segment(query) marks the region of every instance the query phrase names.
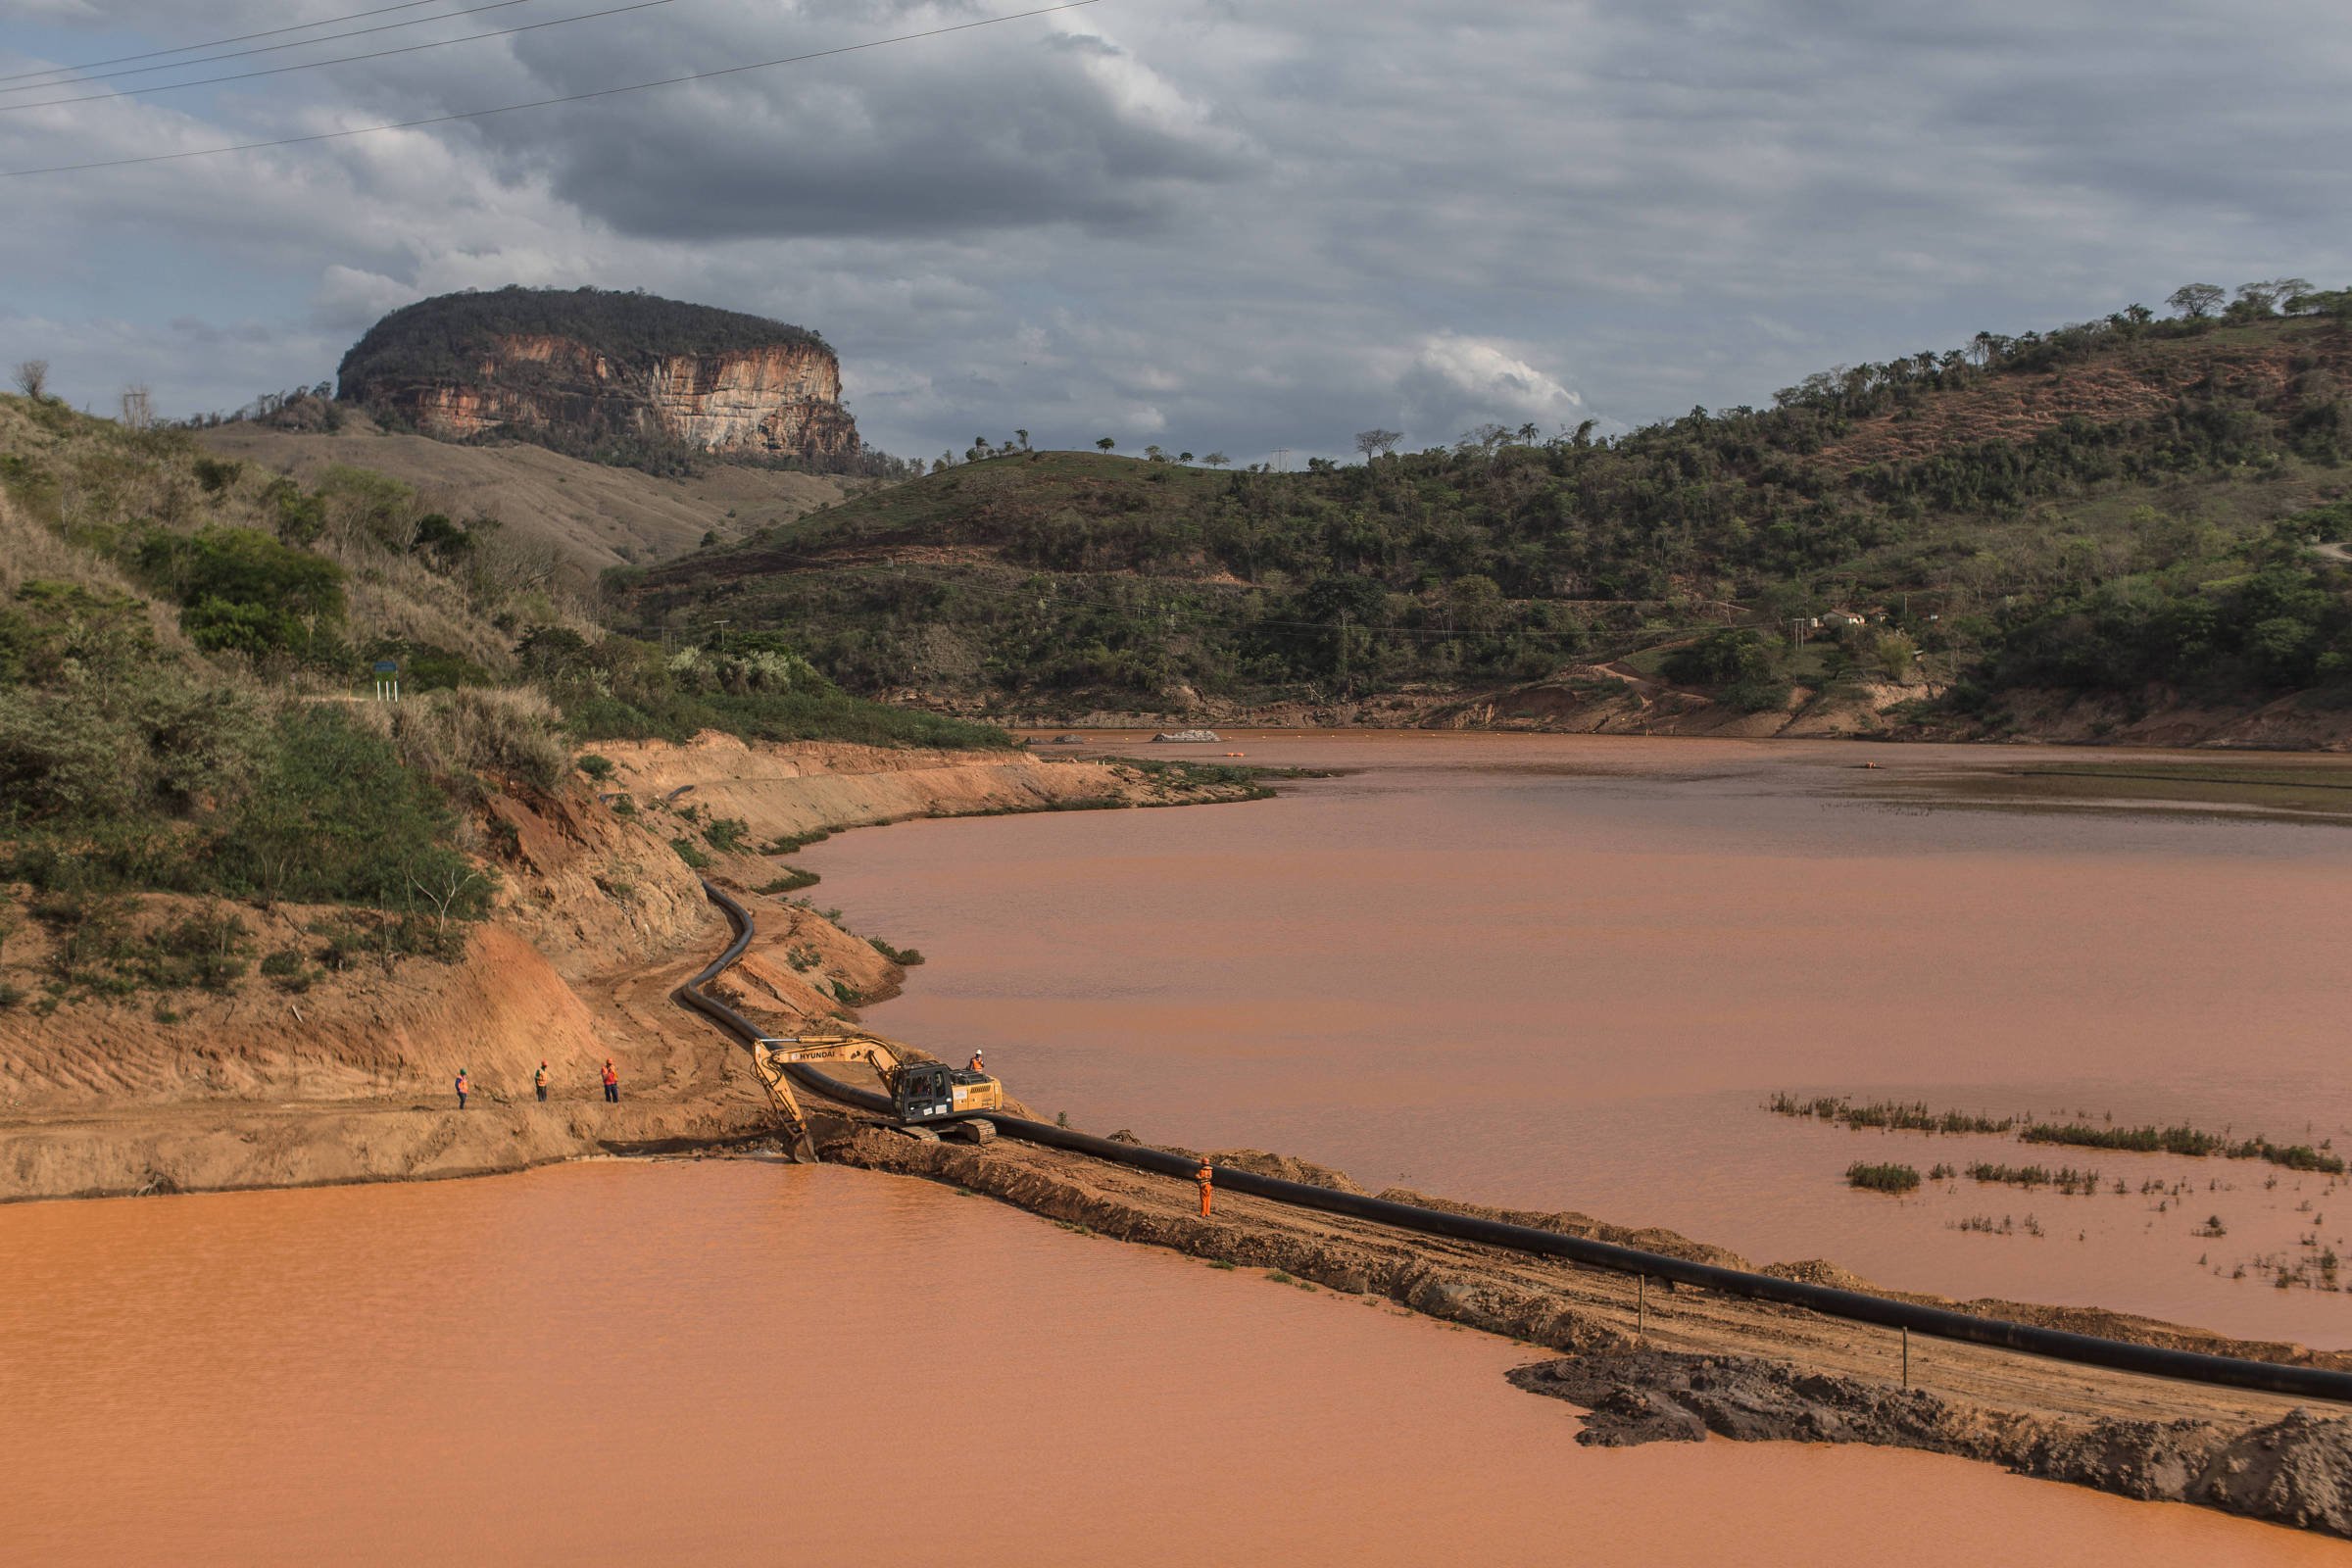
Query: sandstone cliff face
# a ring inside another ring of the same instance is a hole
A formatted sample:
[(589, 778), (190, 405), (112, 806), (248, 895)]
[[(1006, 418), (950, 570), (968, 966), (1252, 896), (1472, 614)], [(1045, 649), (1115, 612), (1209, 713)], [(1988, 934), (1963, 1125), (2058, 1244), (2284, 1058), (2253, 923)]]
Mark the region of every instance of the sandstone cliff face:
[(624, 433), (678, 441), (720, 456), (833, 458), (855, 456), (860, 445), (852, 416), (841, 407), (839, 363), (827, 349), (809, 343), (782, 343), (736, 351), (659, 357), (646, 368), (618, 363), (570, 338), (543, 334), (500, 336), (479, 359), (468, 381), (372, 389), (369, 399), (406, 416), (430, 434), (462, 440), (504, 424), (518, 424), (589, 436)]

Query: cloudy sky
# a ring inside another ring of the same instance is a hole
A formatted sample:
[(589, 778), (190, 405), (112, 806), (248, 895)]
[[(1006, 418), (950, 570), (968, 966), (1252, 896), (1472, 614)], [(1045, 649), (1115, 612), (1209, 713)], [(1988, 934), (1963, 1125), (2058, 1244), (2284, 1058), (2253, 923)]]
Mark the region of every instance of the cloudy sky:
[[(258, 391), (330, 377), (342, 351), (382, 311), (431, 293), (511, 283), (633, 288), (775, 316), (820, 330), (841, 353), (851, 404), (869, 442), (923, 457), (1024, 426), (1044, 446), (1116, 439), (1234, 455), (1345, 453), (1351, 432), (1377, 423), (1434, 445), (1483, 421), (1628, 425), (1690, 408), (1757, 403), (1813, 369), (2097, 316), (2193, 279), (2350, 281), (2352, 13), (2337, 0), (2024, 0), (1517, 3), (1513, 0), (1101, 0), (1081, 8), (808, 62), (498, 116), (216, 157), (0, 178), (0, 363), (48, 358), (56, 390), (103, 411), (134, 380), (169, 414), (232, 408)], [(270, 140), (542, 100), (920, 32), (1022, 8), (883, 0), (663, 0), (578, 22), (619, 0), (0, 0), (0, 173)], [(223, 46), (252, 52), (157, 73), (123, 57), (312, 22), (322, 25)], [(508, 35), (307, 71), (277, 68), (554, 21)]]

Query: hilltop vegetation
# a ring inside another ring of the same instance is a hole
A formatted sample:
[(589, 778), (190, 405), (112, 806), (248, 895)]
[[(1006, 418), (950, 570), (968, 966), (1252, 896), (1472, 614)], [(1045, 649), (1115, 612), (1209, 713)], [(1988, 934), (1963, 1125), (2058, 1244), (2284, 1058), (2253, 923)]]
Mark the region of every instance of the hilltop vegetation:
[[(1007, 744), (1003, 732), (854, 701), (771, 640), (710, 655), (607, 636), (584, 606), (557, 588), (537, 552), (511, 550), (493, 518), (457, 519), (424, 509), (412, 487), (363, 468), (331, 467), (310, 489), (254, 466), (208, 456), (184, 430), (137, 429), (76, 414), (56, 399), (0, 397), (0, 877), (69, 901), (142, 889), (407, 909), (433, 889), (442, 913), (480, 911), (495, 886), (468, 856), (493, 855), (478, 807), (501, 789), (555, 793), (572, 776), (571, 748), (582, 735), (681, 738), (703, 725), (770, 738), (848, 737), (878, 744)], [(368, 701), (376, 661), (396, 661), (407, 702)], [(58, 917), (79, 919), (88, 906), (67, 902)]]
[[(2352, 368), (2344, 296), (2253, 284), (2236, 305), (2163, 321), (2137, 307), (2086, 325), (1826, 373), (1780, 393), (1773, 408), (1692, 413), (1620, 436), (1487, 427), (1447, 446), (1289, 474), (1210, 471), (1171, 461), (975, 449), (975, 460), (621, 580), (641, 627), (788, 627), (815, 664), (857, 691), (916, 688), (937, 696), (1025, 706), (1182, 708), (1200, 699), (1322, 701), (1426, 683), (1494, 686), (1615, 658), (1759, 708), (1785, 701), (1789, 687), (1932, 674), (1973, 712), (2023, 685), (2127, 690), (2161, 682), (2239, 705), (2352, 678), (2344, 564), (2312, 548), (2347, 534), (2352, 430), (2342, 389)], [(1843, 635), (1789, 625), (1840, 607), (1863, 613)]]

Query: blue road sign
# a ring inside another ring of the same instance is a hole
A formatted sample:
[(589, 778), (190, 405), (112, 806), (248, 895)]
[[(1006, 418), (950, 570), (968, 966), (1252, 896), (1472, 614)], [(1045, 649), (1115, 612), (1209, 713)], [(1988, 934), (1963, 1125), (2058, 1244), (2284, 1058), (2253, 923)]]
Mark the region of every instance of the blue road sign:
[(375, 662), (373, 668), (377, 675), (390, 675), (397, 672), (397, 662), (388, 660), (383, 660)]

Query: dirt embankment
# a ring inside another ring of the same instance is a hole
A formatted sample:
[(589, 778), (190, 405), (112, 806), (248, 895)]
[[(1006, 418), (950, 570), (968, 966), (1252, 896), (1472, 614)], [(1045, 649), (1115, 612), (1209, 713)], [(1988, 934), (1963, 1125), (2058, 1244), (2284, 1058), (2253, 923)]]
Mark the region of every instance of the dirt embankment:
[(1744, 1442), (1781, 1441), (1850, 1443), (1905, 1447), (1997, 1463), (2020, 1474), (2081, 1485), (2143, 1500), (2184, 1501), (2331, 1535), (2352, 1537), (2352, 1421), (2300, 1409), (2252, 1427), (2227, 1427), (2208, 1420), (2066, 1420), (1987, 1408), (1918, 1388), (1901, 1389), (1748, 1357), (1640, 1350), (1574, 1357), (1516, 1369), (1509, 1380), (1527, 1392), (1563, 1399), (1586, 1410), (1581, 1444), (1622, 1447), (1653, 1442), (1699, 1442), (1710, 1434)]
[(956, 753), (813, 743), (755, 744), (709, 731), (682, 747), (657, 743), (600, 743), (597, 751), (616, 764), (607, 790), (625, 790), (641, 803), (699, 808), (707, 816), (744, 821), (753, 839), (767, 843), (851, 827), (916, 818), (1059, 809), (1100, 805), (1187, 804), (1238, 795), (1241, 791), (1190, 790), (1155, 780), (1115, 762), (1041, 757), (1026, 750)]
[[(163, 987), (121, 966), (100, 986), (69, 950), (91, 913), (0, 889), (0, 1200), (483, 1174), (591, 1153), (720, 1146), (766, 1137), (773, 1117), (737, 1046), (670, 1002), (671, 991), (723, 948), (729, 931), (670, 840), (695, 842), (715, 816), (749, 820), (757, 837), (789, 838), (906, 816), (1225, 798), (1240, 791), (1173, 792), (1132, 769), (1000, 754), (904, 753), (816, 744), (765, 748), (707, 738), (693, 745), (610, 747), (621, 768), (607, 789), (646, 803), (621, 812), (580, 784), (551, 798), (511, 785), (482, 808), (483, 861), (499, 873), (495, 914), (459, 932), (450, 959), (398, 951), (371, 916), (328, 908), (250, 906), (159, 897), (108, 902), (103, 916), (133, 940), (194, 916), (237, 927), (223, 942), (246, 971), (228, 985)], [(722, 985), (783, 1023), (854, 1015), (856, 1004), (890, 995), (904, 973), (870, 943), (804, 906), (748, 893), (777, 876), (773, 861), (710, 848), (709, 874), (737, 888), (755, 907), (760, 937)], [(622, 1081), (619, 1104), (606, 1103), (598, 1074), (610, 1058)], [(473, 1089), (467, 1109), (458, 1110), (451, 1083), (463, 1067)], [(543, 1060), (554, 1081), (543, 1104), (531, 1085)]]
[[(1595, 1412), (1586, 1442), (1628, 1442), (1690, 1437), (1703, 1429), (1742, 1438), (1888, 1443), (1967, 1456), (2136, 1497), (2175, 1498), (2297, 1527), (2352, 1536), (2352, 1421), (2315, 1416), (2279, 1396), (2144, 1378), (1913, 1337), (1907, 1358), (1899, 1335), (1791, 1308), (1631, 1278), (1563, 1262), (1220, 1193), (1211, 1217), (1200, 1216), (1193, 1185), (1001, 1138), (978, 1148), (916, 1141), (829, 1106), (819, 1113), (819, 1149), (827, 1159), (940, 1181), (1017, 1204), (1085, 1234), (1174, 1249), (1221, 1266), (1262, 1270), (1273, 1283), (1350, 1294), (1387, 1309), (1418, 1312), (1571, 1355), (1520, 1370), (1514, 1380)], [(2099, 1312), (1984, 1300), (1964, 1304), (1979, 1312), (2218, 1353), (2344, 1367), (2352, 1358)], [(1393, 1188), (1380, 1197), (1606, 1240), (1735, 1267), (1754, 1266), (1722, 1249), (1663, 1231), (1631, 1232), (1580, 1215), (1500, 1211)], [(1250, 1150), (1211, 1153), (1218, 1162), (1356, 1191), (1345, 1174)], [(1765, 1272), (1879, 1291), (1831, 1263), (1769, 1264)]]

